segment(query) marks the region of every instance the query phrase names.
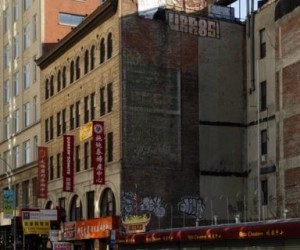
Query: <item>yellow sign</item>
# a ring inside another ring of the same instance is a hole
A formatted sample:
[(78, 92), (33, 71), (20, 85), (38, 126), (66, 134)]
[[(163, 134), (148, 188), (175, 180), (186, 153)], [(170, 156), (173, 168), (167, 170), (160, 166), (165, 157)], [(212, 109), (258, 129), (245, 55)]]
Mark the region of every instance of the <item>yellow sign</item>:
[(49, 235), (50, 227), (50, 221), (44, 220), (23, 220), (22, 222), (23, 226), (23, 230), (24, 234), (32, 234), (45, 235)]
[(94, 123), (90, 122), (84, 125), (85, 126), (80, 127), (79, 137), (80, 141), (82, 141), (91, 137), (92, 136), (92, 132), (93, 124)]

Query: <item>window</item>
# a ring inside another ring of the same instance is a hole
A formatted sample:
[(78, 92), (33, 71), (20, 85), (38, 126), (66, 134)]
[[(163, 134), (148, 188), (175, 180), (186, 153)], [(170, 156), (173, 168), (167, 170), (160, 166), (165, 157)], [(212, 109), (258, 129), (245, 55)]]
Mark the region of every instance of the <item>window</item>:
[(267, 130), (262, 130), (261, 133), (261, 155), (266, 155), (267, 153), (267, 140), (268, 142)]
[(7, 117), (4, 117), (4, 126), (3, 135), (3, 139), (8, 139), (10, 136), (10, 120), (9, 116), (5, 116)]
[(37, 122), (38, 118), (38, 109), (37, 96), (34, 96), (33, 99), (33, 121), (36, 122)]
[(95, 47), (94, 44), (91, 48), (90, 55), (91, 67), (90, 65), (91, 70), (93, 70), (95, 66)]
[(59, 23), (65, 25), (76, 26), (81, 23), (84, 18), (84, 16), (80, 15), (71, 14), (65, 13), (59, 13)]
[(49, 180), (53, 180), (54, 178), (54, 164), (53, 159), (54, 161), (53, 156), (50, 156), (49, 161), (50, 161), (49, 164)]
[(24, 121), (24, 126), (25, 128), (29, 126), (30, 124), (30, 103), (28, 102), (23, 105)]
[(13, 149), (13, 164), (14, 168), (18, 168), (20, 166), (19, 161), (19, 146), (15, 146)]
[(111, 189), (107, 188), (103, 191), (103, 192), (102, 196), (100, 200), (100, 217), (108, 216), (112, 216), (115, 215), (116, 211), (116, 204), (114, 195)]
[(70, 68), (70, 83), (73, 83), (74, 81), (74, 69), (75, 65), (74, 67), (74, 61), (71, 61)]
[(49, 97), (49, 79), (46, 79), (45, 84), (45, 99), (47, 100)]
[(262, 180), (261, 183), (262, 199), (262, 205), (268, 205), (268, 181), (266, 180)]
[(66, 86), (67, 79), (66, 76), (67, 78), (66, 73), (66, 68), (64, 65), (63, 69), (62, 78), (62, 84), (63, 86), (61, 87), (65, 88)]
[(101, 87), (100, 90), (100, 114), (101, 116), (105, 114), (105, 87)]
[(30, 44), (30, 28), (29, 24), (26, 24), (23, 29), (23, 50), (27, 50), (25, 49), (29, 48)]
[(65, 108), (62, 112), (62, 133), (64, 134), (66, 131), (66, 110)]
[(84, 169), (88, 169), (89, 161), (89, 142), (85, 142), (84, 145)]
[(87, 211), (87, 218), (93, 218), (95, 217), (94, 200), (94, 191), (90, 191), (86, 193), (87, 200), (86, 198), (87, 205), (86, 203)]
[(61, 80), (62, 77), (61, 70), (59, 70), (57, 76), (57, 91), (59, 92), (60, 91), (62, 86), (61, 87), (62, 84), (62, 80), (61, 82), (62, 78)]
[(64, 208), (66, 207), (65, 204), (65, 200), (67, 200), (63, 197), (64, 198), (59, 198), (59, 202), (57, 203), (59, 203), (59, 207), (62, 208), (66, 209)]
[(54, 77), (55, 76), (51, 75), (50, 80), (50, 96), (53, 96), (54, 94)]
[(24, 66), (23, 70), (23, 75), (24, 89), (25, 89), (29, 88), (30, 82), (30, 70), (29, 63), (25, 65)]
[(260, 111), (263, 111), (267, 109), (267, 91), (266, 87), (267, 89), (266, 81), (260, 83)]
[(33, 147), (34, 153), (33, 151), (34, 155), (34, 160), (37, 160), (38, 156), (38, 136), (34, 136), (33, 141)]
[(9, 44), (6, 44), (4, 47), (4, 65), (5, 67), (9, 67), (10, 65), (10, 49)]
[(29, 196), (30, 198), (29, 191), (30, 191), (29, 186), (29, 181), (27, 180), (23, 182), (22, 185), (22, 203), (24, 208), (28, 208), (30, 204), (29, 203)]
[(13, 17), (14, 21), (17, 21), (19, 18), (19, 0), (14, 0), (13, 3)]
[(53, 138), (53, 116), (51, 116), (50, 119), (50, 140), (54, 139)]
[(112, 33), (109, 33), (107, 39), (107, 57), (109, 60), (112, 56), (113, 47), (112, 40)]
[(111, 131), (109, 134), (108, 132), (107, 139), (107, 161), (109, 162), (113, 161), (113, 134)]
[(20, 89), (19, 84), (19, 72), (15, 72), (13, 76), (13, 88), (14, 96), (18, 96), (19, 94), (19, 87)]
[(100, 64), (104, 63), (105, 59), (105, 42), (104, 38), (102, 38), (100, 44)]
[(90, 102), (91, 116), (91, 120), (94, 120), (95, 118), (95, 93), (92, 93), (90, 97)]
[(70, 221), (74, 221), (79, 220), (82, 218), (82, 204), (80, 199), (76, 194), (72, 199), (70, 207)]
[(75, 162), (76, 172), (80, 172), (80, 145), (77, 145), (75, 149)]
[(266, 31), (265, 29), (261, 29), (260, 32), (260, 58), (264, 58), (266, 55)]
[[(10, 151), (8, 150), (4, 152), (3, 155), (3, 161), (7, 163), (9, 162), (9, 157)], [(6, 173), (8, 169), (7, 164), (4, 164), (3, 167), (3, 174), (5, 171)]]
[(32, 25), (33, 27), (32, 38), (33, 36), (33, 41), (36, 41), (37, 37), (37, 17), (36, 13), (33, 17)]
[(23, 145), (23, 162), (25, 165), (29, 163), (30, 163), (31, 159), (30, 158), (30, 140), (28, 140), (24, 142)]
[(32, 69), (33, 75), (33, 82), (36, 83), (37, 81), (38, 76), (37, 71), (38, 73), (36, 61), (37, 57), (36, 54), (33, 58), (32, 64), (33, 66), (33, 71)]
[(57, 168), (57, 178), (60, 178), (61, 174), (61, 155), (62, 154), (58, 153), (56, 158)]
[(84, 123), (87, 123), (89, 120), (89, 97), (87, 96), (85, 97), (84, 98)]
[(24, 11), (28, 9), (30, 5), (30, 0), (23, 0), (23, 7)]
[(76, 104), (76, 112), (75, 110), (76, 114), (76, 122), (75, 120), (76, 124), (76, 128), (78, 128), (80, 125), (80, 101), (77, 101)]
[(61, 134), (61, 112), (58, 112), (56, 116), (57, 126), (57, 136), (60, 136)]
[(13, 190), (15, 191), (15, 200), (16, 204), (14, 205), (19, 206), (19, 192), (20, 186), (19, 188), (19, 183), (17, 183), (15, 187), (17, 189)]
[(112, 111), (113, 101), (113, 88), (112, 83), (111, 83), (107, 85), (107, 112), (111, 112)]
[(74, 113), (74, 106), (73, 103), (70, 107), (70, 130), (73, 130), (74, 128), (74, 120), (75, 122)]
[(45, 122), (45, 141), (48, 142), (49, 140), (49, 119), (46, 119)]
[(4, 83), (4, 103), (8, 103), (10, 100), (10, 85), (9, 80), (6, 80)]
[(19, 109), (16, 109), (13, 114), (14, 123), (13, 126), (14, 132), (16, 133), (20, 131), (20, 114)]
[(19, 36), (17, 35), (16, 34), (13, 38), (13, 58), (16, 59), (19, 57)]
[(9, 12), (9, 8), (6, 8), (4, 11), (3, 16), (4, 20), (3, 18), (4, 23), (3, 24), (4, 32), (7, 32), (9, 30), (10, 26)]
[(84, 72), (85, 74), (88, 73), (89, 69), (89, 51), (87, 50), (85, 51), (84, 60)]
[(76, 60), (76, 80), (80, 78), (80, 57), (78, 56)]

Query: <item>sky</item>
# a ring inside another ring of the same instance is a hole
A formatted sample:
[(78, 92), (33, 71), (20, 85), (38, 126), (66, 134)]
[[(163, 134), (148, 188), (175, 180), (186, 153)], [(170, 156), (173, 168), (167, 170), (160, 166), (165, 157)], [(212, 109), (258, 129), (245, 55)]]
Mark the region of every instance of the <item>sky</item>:
[[(235, 17), (240, 18), (243, 20), (245, 19), (247, 10), (247, 1), (249, 1), (249, 5), (251, 4), (252, 0), (238, 0), (230, 6), (235, 8)], [(257, 9), (257, 0), (254, 0), (254, 9)]]

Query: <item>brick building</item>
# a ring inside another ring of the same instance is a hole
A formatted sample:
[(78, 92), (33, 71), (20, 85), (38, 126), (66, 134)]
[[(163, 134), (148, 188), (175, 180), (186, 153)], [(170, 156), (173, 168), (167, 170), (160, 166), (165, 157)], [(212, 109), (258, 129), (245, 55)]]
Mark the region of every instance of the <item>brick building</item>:
[[(193, 226), (205, 217), (211, 223), (210, 215), (205, 208), (211, 199), (204, 200), (205, 192), (208, 198), (212, 190), (201, 192), (199, 166), (201, 162), (199, 136), (199, 120), (201, 105), (209, 104), (207, 97), (199, 95), (201, 89), (217, 83), (206, 75), (216, 71), (215, 67), (209, 67), (209, 62), (223, 62), (216, 53), (212, 60), (208, 55), (215, 49), (230, 61), (227, 67), (237, 66), (243, 69), (242, 46), (243, 26), (226, 20), (222, 21), (207, 17), (208, 1), (203, 6), (197, 1), (178, 2), (176, 6), (167, 4), (161, 8), (157, 6), (149, 12), (143, 1), (133, 2), (128, 0), (122, 1), (108, 0), (102, 4), (77, 27), (65, 37), (48, 53), (38, 59), (38, 64), (41, 69), (41, 116), (42, 132), (41, 145), (48, 153), (48, 191), (42, 202), (43, 208), (61, 207), (65, 208), (67, 223), (101, 223), (106, 219), (111, 220), (106, 229), (113, 229), (115, 216), (119, 216), (126, 223), (127, 218), (146, 215), (149, 220), (148, 229), (157, 229), (169, 227)], [(104, 123), (105, 139), (105, 182), (100, 185), (94, 184), (95, 173), (93, 145), (95, 138), (91, 136), (89, 129), (98, 121)], [(95, 238), (84, 235), (75, 237), (75, 248), (88, 247), (105, 248), (109, 239), (107, 234), (103, 232)], [(72, 138), (71, 150), (75, 153), (69, 191), (66, 187), (65, 152), (66, 138)], [(236, 94), (242, 90), (242, 74), (237, 74), (235, 80), (230, 84), (240, 86), (232, 93), (240, 104), (241, 95)], [(223, 48), (220, 29), (227, 33), (223, 37), (228, 41), (231, 31), (237, 31), (236, 40)], [(223, 127), (232, 122), (240, 123), (242, 119), (240, 109), (236, 109), (229, 120), (223, 120)], [(229, 172), (243, 173), (242, 167), (236, 165), (241, 159), (242, 150), (236, 153), (237, 159), (234, 167), (228, 164)], [(233, 178), (225, 180), (222, 187), (234, 182), (242, 189), (244, 182)], [(240, 126), (234, 126), (226, 132), (239, 135)], [(242, 137), (237, 137), (234, 143), (240, 146), (244, 141)], [(237, 48), (237, 53), (232, 57), (229, 52), (231, 47)], [(204, 137), (208, 127), (216, 125), (206, 124), (206, 128), (202, 128), (201, 133)], [(226, 153), (226, 148), (222, 146), (222, 153), (232, 159), (232, 155)], [(209, 122), (208, 113), (203, 112), (203, 118)], [(206, 158), (203, 162), (204, 168), (209, 169)], [(225, 71), (220, 70), (218, 75), (221, 79)], [(177, 11), (189, 8), (188, 13)], [(222, 102), (227, 103), (229, 98), (223, 98)], [(207, 49), (211, 43), (215, 46), (211, 49)], [(218, 136), (210, 135), (218, 140), (222, 139)], [(203, 179), (209, 183), (209, 175)], [(231, 103), (232, 111), (236, 103)], [(224, 210), (221, 217), (226, 218)], [(213, 149), (207, 148), (207, 154)], [(229, 84), (229, 79), (223, 82)]]

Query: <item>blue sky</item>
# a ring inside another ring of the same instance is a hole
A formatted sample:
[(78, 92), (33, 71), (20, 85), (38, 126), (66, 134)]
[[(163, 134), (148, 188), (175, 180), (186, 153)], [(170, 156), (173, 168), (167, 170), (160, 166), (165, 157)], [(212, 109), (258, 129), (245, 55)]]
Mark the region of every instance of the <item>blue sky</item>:
[[(245, 19), (246, 15), (247, 7), (247, 1), (249, 1), (251, 5), (251, 2), (253, 1), (249, 0), (238, 0), (233, 4), (230, 6), (235, 8), (235, 16), (238, 18)], [(254, 9), (257, 9), (257, 0), (255, 0)], [(241, 15), (240, 17), (238, 16)]]

